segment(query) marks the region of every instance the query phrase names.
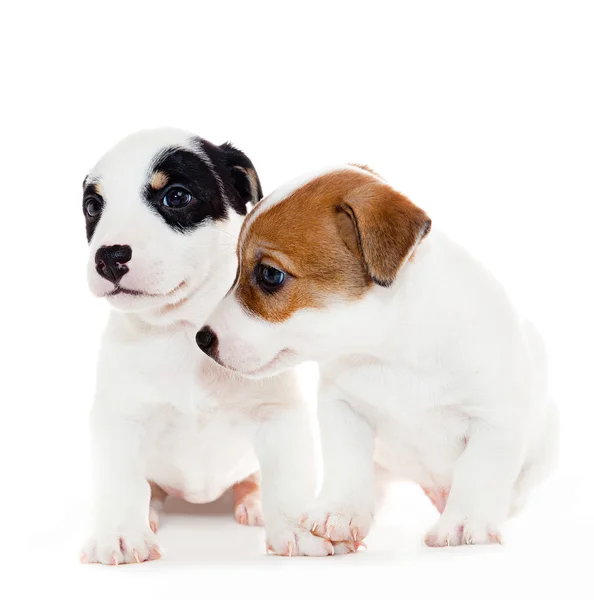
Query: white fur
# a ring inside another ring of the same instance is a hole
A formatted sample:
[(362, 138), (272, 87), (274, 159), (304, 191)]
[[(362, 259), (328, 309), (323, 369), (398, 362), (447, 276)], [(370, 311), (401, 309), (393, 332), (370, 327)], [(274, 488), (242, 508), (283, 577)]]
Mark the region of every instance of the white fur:
[[(305, 524), (330, 539), (359, 541), (368, 532), (374, 510), (372, 465), (374, 459), (398, 478), (415, 481), (438, 497), (452, 488), (443, 514), (425, 538), (431, 546), (496, 541), (505, 518), (523, 505), (527, 491), (550, 471), (556, 455), (557, 417), (547, 389), (547, 367), (543, 345), (533, 326), (517, 314), (506, 294), (490, 273), (464, 250), (435, 229), (419, 245), (412, 260), (404, 265), (390, 289), (375, 286), (358, 302), (327, 298), (325, 309), (302, 309), (282, 323), (268, 323), (244, 310), (230, 293), (206, 321), (219, 337), (220, 362), (242, 373), (261, 376), (279, 372), (305, 360), (317, 360), (320, 365), (319, 413), (325, 476), (323, 488), (315, 506), (305, 515)], [(266, 210), (267, 199), (259, 211)], [(273, 194), (276, 203), (283, 199)]]
[[(188, 501), (201, 503), (214, 500), (235, 483), (261, 468), (264, 516), (269, 544), (274, 552), (329, 553), (328, 543), (298, 528), (296, 518), (303, 503), (314, 494), (315, 478), (312, 433), (307, 408), (300, 396), (292, 372), (260, 381), (249, 381), (217, 366), (198, 349), (194, 338), (205, 319), (230, 286), (236, 270), (235, 243), (242, 220), (230, 207), (226, 223), (205, 223), (190, 234), (175, 233), (143, 201), (140, 195), (154, 157), (166, 146), (188, 147), (189, 133), (168, 129), (141, 132), (123, 140), (96, 165), (88, 179), (100, 183), (105, 202), (104, 212), (90, 244), (89, 283), (96, 296), (104, 296), (113, 286), (94, 271), (94, 254), (101, 245), (128, 244), (134, 249), (129, 271), (121, 282), (128, 288), (151, 293), (150, 297), (117, 295), (107, 297), (114, 308), (105, 331), (98, 368), (97, 390), (92, 415), (92, 435), (96, 477), (92, 535), (83, 550), (84, 561), (111, 564), (146, 560), (154, 551), (157, 539), (149, 527), (149, 479), (165, 488), (180, 490)], [(182, 281), (187, 285), (171, 294)]]

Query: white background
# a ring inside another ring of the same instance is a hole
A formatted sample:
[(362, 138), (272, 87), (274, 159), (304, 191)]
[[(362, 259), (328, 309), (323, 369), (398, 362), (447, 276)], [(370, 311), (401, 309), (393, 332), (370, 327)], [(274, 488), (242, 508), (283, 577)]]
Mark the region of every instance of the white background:
[[(267, 597), (372, 597), (492, 597), (564, 593), (568, 597), (590, 584), (594, 541), (592, 423), (594, 419), (592, 286), (594, 177), (593, 21), (588, 2), (298, 2), (119, 2), (12, 2), (3, 7), (1, 45), (2, 74), (1, 121), (2, 392), (0, 441), (2, 522), (0, 595), (12, 598), (58, 595), (63, 598)], [(225, 503), (195, 509), (172, 503), (159, 539), (168, 552), (160, 562), (116, 568), (77, 564), (88, 497), (87, 415), (92, 397), (95, 361), (106, 307), (87, 292), (85, 275), (86, 249), (80, 187), (87, 170), (113, 144), (135, 129), (163, 125), (185, 127), (216, 143), (231, 139), (255, 161), (266, 193), (290, 177), (320, 165), (350, 160), (367, 163), (428, 212), (436, 225), (472, 250), (505, 284), (514, 300), (537, 324), (549, 344), (553, 392), (562, 409), (563, 449), (559, 470), (535, 495), (524, 513), (507, 525), (504, 547), (433, 550), (422, 547), (422, 535), (436, 516), (428, 501), (412, 486), (396, 487), (369, 540), (369, 552), (337, 559), (286, 559), (264, 556), (263, 532), (236, 526)]]

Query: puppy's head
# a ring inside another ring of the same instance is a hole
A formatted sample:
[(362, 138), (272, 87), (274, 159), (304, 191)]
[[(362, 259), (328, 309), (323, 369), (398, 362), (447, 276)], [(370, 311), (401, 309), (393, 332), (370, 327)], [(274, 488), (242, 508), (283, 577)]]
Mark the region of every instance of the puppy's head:
[(97, 296), (106, 297), (115, 308), (126, 311), (136, 311), (157, 307), (176, 306), (202, 285), (224, 260), (229, 264), (229, 254), (233, 252), (239, 217), (246, 214), (248, 203), (256, 203), (262, 195), (257, 174), (249, 158), (229, 144), (217, 146), (189, 133), (174, 129), (157, 129), (142, 131), (127, 137), (104, 156), (85, 178), (83, 186), (83, 209), (89, 246), (88, 277), (91, 290)]
[(197, 336), (198, 345), (222, 365), (252, 376), (269, 375), (308, 359), (318, 359), (343, 346), (361, 302), (376, 286), (389, 287), (430, 228), (431, 222), (424, 212), (366, 168), (347, 165), (289, 185), (275, 192), (261, 202), (247, 218), (242, 228), (238, 245), (239, 266), (235, 283)]

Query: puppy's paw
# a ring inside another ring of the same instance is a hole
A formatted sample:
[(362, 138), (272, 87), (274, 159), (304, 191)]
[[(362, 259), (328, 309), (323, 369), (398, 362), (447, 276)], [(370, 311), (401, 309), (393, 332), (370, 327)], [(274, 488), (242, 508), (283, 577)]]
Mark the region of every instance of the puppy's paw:
[(286, 527), (288, 528), (275, 531), (267, 531), (267, 552), (282, 556), (315, 556), (319, 557), (332, 555), (340, 553), (343, 554), (348, 552), (341, 547), (339, 552), (336, 552), (332, 543), (323, 538), (315, 536), (310, 532), (298, 527)]
[(438, 547), (468, 545), (491, 544), (491, 543), (502, 544), (502, 539), (498, 527), (494, 527), (475, 519), (453, 519), (442, 516), (431, 530), (427, 534), (425, 538), (425, 543), (431, 547)]
[(261, 493), (259, 484), (260, 478), (259, 473), (256, 473), (237, 483), (233, 486), (234, 502), (234, 513), (236, 521), (240, 524), (251, 526), (261, 526), (265, 523), (262, 514)]
[(160, 510), (156, 507), (151, 505), (149, 511), (149, 523), (151, 530), (155, 533), (158, 531), (160, 523)]
[(262, 508), (259, 500), (246, 499), (247, 501), (242, 503), (236, 504), (234, 508), (234, 515), (237, 522), (242, 525), (255, 526), (264, 526), (264, 520), (262, 514)]
[(333, 542), (345, 542), (353, 544), (357, 547), (367, 536), (372, 525), (373, 517), (370, 511), (364, 510), (359, 511), (342, 508), (331, 510), (326, 509), (314, 508), (302, 515), (299, 522), (301, 526), (315, 534)]
[(121, 564), (138, 563), (161, 558), (162, 554), (152, 530), (147, 527), (146, 529), (132, 530), (96, 534), (89, 539), (81, 552), (80, 559), (82, 563), (99, 563), (116, 566)]

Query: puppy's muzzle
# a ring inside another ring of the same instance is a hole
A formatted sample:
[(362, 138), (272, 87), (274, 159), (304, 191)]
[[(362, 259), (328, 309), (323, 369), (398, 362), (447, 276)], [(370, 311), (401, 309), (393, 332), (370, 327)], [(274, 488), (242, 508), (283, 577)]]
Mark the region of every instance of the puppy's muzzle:
[(131, 260), (132, 256), (132, 250), (130, 246), (126, 245), (114, 245), (110, 246), (103, 246), (98, 249), (95, 256), (95, 267), (98, 274), (116, 285), (129, 270), (129, 267), (125, 264)]
[(202, 351), (210, 357), (217, 361), (218, 355), (218, 350), (219, 342), (216, 334), (209, 326), (204, 326), (196, 335), (196, 340), (197, 344)]

